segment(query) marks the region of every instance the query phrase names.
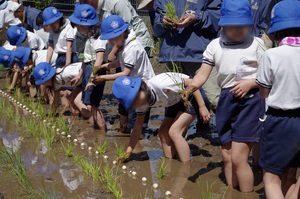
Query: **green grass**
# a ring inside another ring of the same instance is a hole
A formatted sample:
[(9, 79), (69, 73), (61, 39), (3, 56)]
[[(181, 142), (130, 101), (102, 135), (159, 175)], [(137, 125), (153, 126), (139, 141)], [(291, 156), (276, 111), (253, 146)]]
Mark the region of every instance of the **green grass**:
[(56, 118), (55, 119), (55, 126), (61, 130), (62, 131), (66, 132), (66, 134), (69, 134), (70, 132), (70, 128), (71, 124), (70, 126), (66, 123), (65, 119), (61, 116), (60, 116)]
[(165, 159), (162, 159), (160, 163), (159, 169), (158, 170), (156, 176), (159, 180), (163, 179), (166, 175), (166, 164)]
[(110, 167), (109, 165), (106, 165), (104, 169), (103, 176), (105, 183), (109, 191), (114, 195), (116, 199), (122, 199), (122, 190), (119, 188), (118, 183), (119, 178), (114, 172), (114, 167)]
[(52, 146), (56, 141), (56, 130), (50, 127), (43, 125), (44, 127), (44, 138), (48, 147), (51, 148)]
[(67, 158), (68, 157), (73, 157), (74, 154), (74, 150), (76, 146), (75, 145), (67, 144), (67, 146), (64, 145), (62, 141), (61, 140), (61, 144)]
[(37, 125), (37, 121), (35, 119), (26, 117), (25, 119), (24, 116), (21, 120), (21, 125), (25, 134), (27, 135), (25, 136), (28, 136), (32, 138), (37, 138), (35, 137), (41, 138), (42, 134), (42, 129), (41, 125)]
[(100, 145), (95, 148), (98, 150), (98, 151), (100, 155), (102, 155), (106, 153), (107, 151), (108, 144), (107, 141), (103, 141)]
[(123, 145), (119, 145), (115, 142), (116, 151), (116, 155), (118, 162), (123, 162), (128, 158), (126, 153), (125, 148)]
[(74, 155), (74, 163), (83, 170), (83, 172), (87, 174), (89, 176), (95, 181), (99, 180), (102, 181), (101, 169), (101, 165), (92, 162), (87, 160), (82, 156), (76, 155)]

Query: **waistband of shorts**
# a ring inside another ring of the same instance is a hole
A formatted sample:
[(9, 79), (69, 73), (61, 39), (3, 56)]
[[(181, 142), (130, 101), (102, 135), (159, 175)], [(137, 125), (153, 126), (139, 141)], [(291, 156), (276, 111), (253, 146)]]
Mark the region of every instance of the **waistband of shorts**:
[(269, 107), (266, 113), (273, 116), (282, 117), (300, 117), (300, 107), (299, 109), (287, 110), (277, 109), (270, 107)]
[[(66, 53), (59, 53), (56, 55), (61, 56), (66, 56)], [(76, 55), (78, 54), (75, 52), (70, 53), (73, 55), (75, 54)]]

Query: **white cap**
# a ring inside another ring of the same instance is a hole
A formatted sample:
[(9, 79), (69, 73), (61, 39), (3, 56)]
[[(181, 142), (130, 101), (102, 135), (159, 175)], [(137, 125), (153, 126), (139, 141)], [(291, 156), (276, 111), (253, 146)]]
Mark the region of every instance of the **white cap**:
[(20, 4), (16, 2), (9, 2), (8, 6), (10, 7), (8, 7), (10, 12), (14, 12), (18, 10), (21, 5), (22, 4)]

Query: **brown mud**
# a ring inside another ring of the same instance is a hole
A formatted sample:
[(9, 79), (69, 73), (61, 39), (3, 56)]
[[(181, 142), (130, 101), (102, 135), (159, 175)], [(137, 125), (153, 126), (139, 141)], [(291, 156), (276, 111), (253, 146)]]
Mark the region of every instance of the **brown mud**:
[[(74, 162), (74, 157), (66, 157), (61, 143), (74, 145), (73, 138), (79, 139), (74, 152), (91, 162), (95, 162), (103, 168), (107, 165), (117, 173), (119, 187), (122, 191), (122, 198), (152, 198), (156, 199), (163, 198), (208, 199), (212, 198), (237, 199), (256, 199), (263, 198), (262, 172), (258, 169), (254, 169), (255, 175), (255, 192), (248, 194), (242, 194), (235, 190), (227, 189), (222, 172), (222, 164), (216, 131), (212, 120), (210, 125), (196, 130), (195, 124), (189, 128), (187, 139), (191, 148), (192, 160), (189, 164), (183, 164), (176, 160), (165, 159), (165, 177), (159, 181), (157, 175), (163, 154), (157, 132), (165, 110), (154, 108), (151, 111), (150, 129), (139, 142), (129, 162), (122, 164), (114, 165), (116, 149), (115, 143), (126, 146), (130, 136), (118, 133), (118, 125), (117, 102), (111, 94), (111, 83), (107, 83), (104, 98), (100, 104), (107, 121), (108, 133), (104, 135), (93, 129), (86, 121), (77, 117), (65, 116), (66, 121), (74, 121), (71, 130), (72, 139), (68, 140), (60, 135), (55, 136), (57, 140), (52, 147), (47, 147), (44, 139), (29, 138), (24, 131), (13, 122), (0, 116), (0, 144), (7, 150), (19, 153), (25, 166), (29, 180), (34, 188), (45, 190), (47, 198), (68, 199), (78, 198), (97, 199), (109, 199), (114, 197), (102, 182), (93, 180), (82, 171)], [(10, 199), (21, 198), (35, 198), (23, 194), (17, 181), (10, 171), (0, 168), (0, 198)], [(109, 143), (106, 154), (109, 160), (95, 154), (95, 147), (105, 140)], [(30, 117), (19, 108), (16, 108), (16, 117)], [(1, 79), (1, 89), (4, 89), (5, 81)], [(6, 97), (0, 96), (0, 101), (4, 100), (9, 103)], [(36, 125), (42, 125), (42, 120), (37, 119)], [(157, 64), (156, 71), (161, 71), (161, 66)], [(153, 183), (158, 183), (158, 189), (153, 188)], [(170, 191), (172, 196), (166, 196), (165, 191)], [(81, 143), (87, 143), (82, 150)], [(143, 177), (147, 178), (146, 182), (141, 181)], [(123, 170), (122, 165), (126, 165), (127, 169)], [(138, 173), (133, 176), (132, 171)], [(91, 151), (87, 150), (90, 145)]]

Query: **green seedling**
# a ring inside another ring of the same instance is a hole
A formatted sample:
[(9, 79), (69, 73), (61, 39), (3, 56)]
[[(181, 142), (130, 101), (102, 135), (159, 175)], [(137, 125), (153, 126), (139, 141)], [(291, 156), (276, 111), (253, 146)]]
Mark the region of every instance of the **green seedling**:
[(107, 141), (104, 141), (104, 142), (100, 144), (97, 148), (98, 151), (100, 155), (102, 155), (106, 153), (107, 151), (108, 144)]
[(182, 18), (186, 12), (188, 8), (188, 7), (187, 3), (184, 8), (183, 14), (179, 19), (176, 11), (176, 8), (173, 2), (170, 0), (165, 6), (165, 10), (166, 14), (165, 15), (175, 24), (179, 22)]
[(116, 150), (116, 156), (119, 163), (122, 162), (126, 161), (129, 157), (128, 156), (123, 145), (119, 145), (116, 143), (115, 142)]
[(84, 158), (84, 157), (78, 155), (74, 155), (74, 163), (83, 170), (83, 172), (87, 174), (89, 176), (95, 181), (98, 180), (102, 181), (101, 169), (101, 165), (99, 165), (95, 163), (93, 163), (85, 159)]
[(31, 118), (23, 118), (21, 121), (21, 125), (23, 129), (25, 134), (32, 138), (39, 137), (37, 138), (41, 138), (42, 134), (41, 126), (36, 124), (36, 120)]
[(116, 199), (122, 199), (122, 190), (119, 188), (118, 183), (119, 178), (114, 172), (114, 167), (109, 167), (107, 164), (104, 169), (103, 176), (104, 180), (109, 191), (112, 192)]
[(60, 116), (56, 118), (55, 121), (56, 127), (60, 129), (62, 131), (67, 132), (65, 133), (69, 134), (70, 130), (68, 125), (65, 120), (62, 116)]
[(54, 129), (44, 126), (45, 131), (43, 131), (44, 133), (43, 132), (45, 140), (48, 147), (53, 147), (51, 146), (55, 143), (56, 139), (56, 133), (55, 129)]
[(73, 157), (74, 153), (74, 150), (76, 146), (75, 145), (67, 144), (69, 145), (65, 146), (62, 141), (61, 143), (62, 147), (65, 153), (66, 157)]
[(166, 164), (165, 159), (162, 159), (160, 163), (159, 169), (158, 170), (156, 176), (159, 180), (163, 179), (166, 175)]
[(160, 48), (163, 41), (163, 39), (162, 38), (158, 38), (158, 41), (154, 44), (154, 48), (152, 50), (153, 55), (159, 56), (160, 52)]

